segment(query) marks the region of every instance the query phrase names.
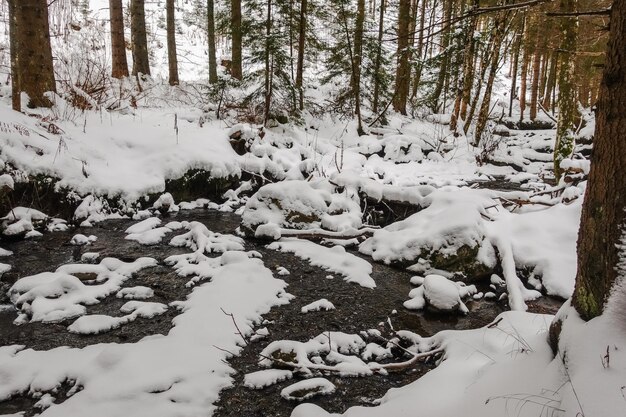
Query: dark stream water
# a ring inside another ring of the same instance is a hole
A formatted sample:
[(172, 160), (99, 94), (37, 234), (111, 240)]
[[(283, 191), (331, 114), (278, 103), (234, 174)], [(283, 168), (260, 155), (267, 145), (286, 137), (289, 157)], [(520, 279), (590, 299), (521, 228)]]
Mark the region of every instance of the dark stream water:
[[(282, 382), (262, 390), (251, 390), (243, 386), (243, 375), (258, 370), (258, 354), (271, 341), (285, 339), (306, 341), (325, 331), (338, 331), (353, 333), (376, 328), (390, 335), (389, 326), (378, 326), (389, 319), (396, 330), (403, 329), (427, 336), (445, 329), (469, 329), (485, 326), (507, 307), (501, 303), (483, 300), (467, 302), (470, 312), (468, 316), (444, 316), (433, 313), (409, 311), (402, 306), (412, 288), (409, 282), (411, 273), (380, 264), (373, 264), (373, 278), (378, 286), (373, 290), (347, 283), (336, 273), (334, 279), (326, 279), (328, 272), (292, 255), (265, 249), (265, 243), (247, 240), (246, 249), (260, 251), (266, 267), (273, 269), (281, 265), (290, 271), (290, 275), (280, 277), (289, 284), (288, 291), (296, 297), (290, 304), (272, 309), (264, 318), (274, 323), (268, 326), (270, 337), (247, 346), (240, 356), (229, 361), (235, 370), (233, 387), (223, 390), (215, 417), (236, 416), (289, 416), (296, 403), (280, 398), (280, 390), (295, 381)], [(13, 256), (1, 260), (14, 268), (0, 280), (0, 304), (7, 304), (6, 291), (17, 278), (46, 271), (53, 271), (60, 265), (79, 262), (83, 252), (100, 252), (100, 258), (113, 257), (128, 261), (147, 255), (158, 260), (160, 265), (139, 272), (126, 282), (126, 286), (147, 286), (154, 289), (155, 295), (150, 301), (165, 303), (183, 299), (192, 290), (184, 286), (188, 279), (175, 274), (172, 268), (162, 263), (167, 256), (190, 252), (185, 248), (174, 248), (167, 244), (175, 232), (156, 245), (146, 246), (124, 239), (124, 230), (135, 221), (129, 220), (110, 220), (91, 228), (49, 233), (40, 238), (15, 242), (1, 242), (1, 246), (14, 252)], [(19, 344), (37, 350), (46, 350), (61, 346), (82, 347), (98, 343), (133, 343), (150, 334), (166, 334), (172, 327), (172, 318), (178, 314), (177, 309), (169, 309), (167, 313), (152, 319), (138, 319), (119, 328), (99, 335), (78, 335), (67, 332), (68, 322), (52, 324), (30, 323), (18, 326), (13, 324), (16, 310), (0, 310), (0, 346)], [(354, 405), (367, 405), (384, 394), (390, 388), (408, 384), (427, 372), (433, 365), (418, 364), (415, 368), (385, 376), (378, 375), (364, 378), (342, 378), (328, 377), (338, 388), (334, 394), (310, 400), (331, 412), (341, 412)], [(193, 220), (202, 222), (212, 231), (232, 234), (240, 222), (236, 214), (202, 210), (180, 212), (172, 220)], [(24, 393), (0, 403), (0, 414), (24, 411), (27, 416), (39, 413), (33, 406), (36, 401)], [(120, 315), (119, 309), (127, 300), (108, 297), (90, 308), (90, 314)], [(301, 307), (321, 298), (327, 298), (336, 306), (335, 311), (300, 314)], [(71, 246), (68, 242), (75, 233), (94, 234), (99, 238), (93, 245), (82, 247)], [(531, 311), (555, 312), (561, 302), (543, 298), (530, 306)], [(57, 402), (63, 400), (64, 386), (57, 395)], [(485, 286), (478, 291), (489, 291)]]

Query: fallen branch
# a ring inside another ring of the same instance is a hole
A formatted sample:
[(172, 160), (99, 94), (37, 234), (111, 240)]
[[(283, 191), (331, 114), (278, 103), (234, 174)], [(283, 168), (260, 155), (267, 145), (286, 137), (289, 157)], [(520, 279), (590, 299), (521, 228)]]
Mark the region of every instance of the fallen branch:
[(296, 237), (304, 239), (321, 239), (325, 238), (336, 239), (343, 239), (347, 240), (365, 236), (370, 236), (380, 228), (372, 227), (365, 227), (367, 228), (358, 229), (355, 233), (348, 234), (341, 232), (328, 231), (323, 229), (311, 229), (307, 230), (287, 229), (280, 229), (281, 236), (286, 237)]

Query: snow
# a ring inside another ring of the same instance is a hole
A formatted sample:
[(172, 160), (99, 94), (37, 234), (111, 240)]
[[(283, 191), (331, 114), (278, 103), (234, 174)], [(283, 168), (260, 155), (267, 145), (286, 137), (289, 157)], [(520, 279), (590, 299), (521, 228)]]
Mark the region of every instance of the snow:
[(80, 381), (82, 390), (62, 403), (53, 405), (45, 411), (44, 416), (90, 415), (95, 417), (128, 414), (160, 416), (181, 415), (204, 415), (213, 412), (218, 391), (231, 383), (232, 368), (224, 362), (228, 356), (224, 350), (236, 353), (242, 349), (242, 340), (234, 331), (232, 320), (222, 310), (229, 312), (236, 318), (240, 329), (246, 335), (250, 334), (254, 323), (273, 306), (288, 303), (283, 281), (274, 278), (270, 270), (264, 267), (261, 260), (245, 257), (236, 262), (203, 266), (212, 269), (212, 279), (196, 287), (186, 300), (179, 301), (176, 305), (182, 312), (173, 321), (174, 326), (167, 335), (158, 335), (147, 337), (135, 343), (119, 344), (96, 344), (80, 349), (63, 347), (48, 351), (22, 350), (18, 348), (9, 353), (0, 352), (0, 366), (5, 377), (0, 382), (0, 400), (23, 391), (49, 391), (62, 382), (68, 380)]
[(116, 297), (121, 298), (135, 300), (141, 300), (153, 297), (154, 295), (154, 290), (148, 287), (142, 286), (136, 286), (134, 287), (129, 287), (123, 288), (117, 292)]
[(375, 281), (371, 278), (372, 266), (366, 261), (356, 256), (345, 251), (344, 247), (338, 246), (328, 248), (309, 241), (291, 238), (284, 238), (279, 241), (270, 244), (267, 248), (286, 252), (293, 253), (298, 257), (309, 260), (312, 265), (319, 266), (329, 271), (335, 272), (343, 275), (346, 282), (355, 283), (366, 288), (376, 288)]
[(171, 212), (176, 212), (180, 209), (175, 203), (173, 198), (170, 193), (165, 193), (160, 195), (158, 199), (153, 203), (153, 208), (158, 210), (173, 213)]
[[(326, 379), (317, 377), (319, 378), (313, 378), (306, 380), (300, 381), (285, 388), (281, 392), (281, 397), (282, 397), (288, 400), (293, 400), (302, 401), (313, 397), (317, 395), (325, 395), (333, 393), (336, 389), (335, 385)], [(300, 392), (309, 392), (304, 395), (300, 395)]]
[(14, 181), (12, 177), (10, 175), (6, 174), (2, 174), (1, 176), (0, 174), (0, 190), (4, 189), (2, 188), (7, 188), (13, 190), (14, 188)]
[[(84, 315), (87, 310), (85, 306), (99, 303), (99, 299), (119, 290), (122, 284), (134, 274), (142, 269), (156, 265), (156, 260), (149, 258), (140, 258), (132, 262), (128, 263), (112, 258), (105, 258), (98, 265), (84, 264), (69, 264), (59, 267), (56, 272), (46, 272), (21, 278), (8, 291), (11, 301), (22, 313), (21, 320), (27, 319), (32, 322), (40, 321), (45, 322), (56, 322)], [(73, 274), (86, 274), (96, 274), (95, 283), (87, 285)]]
[(261, 389), (292, 378), (293, 373), (289, 370), (273, 369), (266, 369), (246, 374), (244, 377), (244, 386), (253, 389)]
[(146, 232), (155, 228), (161, 224), (161, 219), (154, 217), (150, 217), (139, 222), (129, 227), (125, 231), (125, 233), (130, 234), (140, 234)]
[(324, 298), (323, 298), (306, 305), (301, 308), (301, 313), (307, 313), (313, 311), (320, 311), (324, 310), (325, 311), (334, 310), (335, 306), (331, 302)]
[(46, 220), (48, 216), (41, 212), (32, 208), (20, 207), (15, 207), (10, 210), (8, 214), (0, 219), (0, 223), (4, 226), (2, 232), (5, 236), (13, 236), (30, 233), (34, 231), (34, 222), (41, 222)]
[(85, 245), (89, 245), (97, 240), (97, 237), (93, 235), (87, 236), (86, 236), (82, 234), (76, 234), (71, 238), (70, 243), (72, 245), (81, 246)]

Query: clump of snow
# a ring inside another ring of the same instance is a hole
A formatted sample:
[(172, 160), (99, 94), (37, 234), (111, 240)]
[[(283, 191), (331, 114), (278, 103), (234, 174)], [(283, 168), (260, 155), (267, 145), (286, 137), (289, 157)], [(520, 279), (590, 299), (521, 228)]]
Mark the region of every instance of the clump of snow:
[(309, 241), (291, 238), (284, 238), (277, 242), (270, 243), (267, 248), (285, 252), (292, 253), (301, 258), (309, 260), (312, 265), (319, 266), (330, 271), (342, 274), (347, 282), (356, 283), (367, 288), (376, 288), (375, 281), (371, 278), (372, 266), (366, 261), (356, 256), (349, 253), (342, 246), (336, 246), (329, 248), (319, 245)]
[(289, 275), (291, 273), (285, 267), (279, 266), (276, 270), (277, 274), (281, 276)]
[(81, 202), (74, 212), (74, 219), (79, 222), (81, 227), (90, 227), (97, 223), (101, 222), (108, 219), (118, 219), (123, 217), (117, 213), (112, 213), (109, 204), (104, 198), (95, 196), (89, 193)]
[(116, 297), (121, 298), (135, 300), (141, 300), (153, 297), (154, 295), (154, 290), (148, 287), (142, 286), (136, 286), (134, 287), (129, 287), (123, 288), (117, 292)]
[(281, 392), (281, 397), (290, 400), (303, 401), (318, 395), (327, 395), (333, 393), (337, 387), (333, 383), (324, 378), (318, 377), (300, 381), (285, 388)]
[(0, 219), (0, 228), (5, 236), (14, 236), (25, 235), (36, 230), (34, 225), (41, 224), (47, 220), (48, 216), (37, 210), (30, 208), (20, 207), (16, 207), (11, 209), (8, 214)]
[[(140, 258), (132, 262), (127, 263), (114, 258), (105, 258), (98, 265), (84, 264), (70, 264), (59, 267), (56, 272), (45, 272), (19, 279), (9, 290), (9, 296), (13, 304), (19, 309), (22, 314), (20, 321), (27, 319), (31, 321), (54, 322), (64, 320), (86, 314), (86, 305), (98, 304), (101, 298), (118, 291), (123, 283), (139, 270), (156, 265), (156, 260), (149, 258)], [(89, 275), (94, 277), (93, 282), (87, 285), (77, 276)]]
[(14, 252), (1, 248), (0, 249), (0, 257), (2, 257), (11, 256), (13, 253)]
[(244, 386), (253, 389), (261, 389), (292, 378), (293, 374), (291, 370), (275, 369), (266, 369), (246, 374), (244, 377)]
[(76, 234), (71, 238), (70, 243), (72, 245), (81, 246), (85, 245), (89, 245), (97, 240), (97, 237), (93, 235), (87, 236), (86, 236), (82, 234)]
[(470, 313), (467, 307), (463, 302), (462, 298), (473, 295), (477, 292), (475, 285), (465, 286), (460, 283), (454, 282), (442, 276), (432, 274), (426, 276), (423, 281), (423, 285), (412, 290), (409, 295), (412, 298), (404, 303), (405, 307), (411, 309), (423, 309), (427, 304), (440, 311), (447, 312), (458, 310), (464, 314)]
[(204, 224), (194, 221), (192, 222), (182, 222), (182, 225), (188, 232), (170, 239), (170, 245), (180, 247), (188, 247), (199, 253), (207, 253), (233, 251), (239, 251), (244, 249), (243, 243), (243, 239), (230, 235), (224, 235), (210, 231)]
[(8, 174), (4, 174), (0, 175), (0, 189), (1, 191), (4, 187), (5, 188), (12, 190), (14, 189), (14, 181), (12, 177)]
[(139, 234), (147, 231), (153, 229), (161, 224), (161, 219), (154, 217), (150, 217), (139, 222), (127, 228), (125, 231), (126, 234)]
[(99, 258), (100, 254), (97, 252), (86, 252), (81, 255), (81, 261), (84, 262), (94, 262)]
[(170, 193), (165, 193), (160, 195), (158, 199), (153, 203), (153, 208), (158, 210), (162, 212), (167, 212), (171, 213), (173, 212), (177, 212), (181, 209), (175, 204), (173, 197)]
[(301, 308), (301, 313), (307, 313), (313, 311), (325, 311), (334, 310), (335, 306), (331, 302), (324, 298), (323, 298), (306, 305)]
[(8, 264), (0, 263), (0, 276), (1, 278), (3, 274), (11, 270), (12, 269), (11, 265)]

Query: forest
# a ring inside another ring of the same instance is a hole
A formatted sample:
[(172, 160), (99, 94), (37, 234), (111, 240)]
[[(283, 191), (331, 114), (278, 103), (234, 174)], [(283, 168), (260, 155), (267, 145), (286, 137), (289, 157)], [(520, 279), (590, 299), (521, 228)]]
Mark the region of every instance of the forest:
[(626, 406), (626, 0), (0, 0), (0, 246), (0, 416), (213, 416), (370, 417), (379, 416), (623, 416)]

